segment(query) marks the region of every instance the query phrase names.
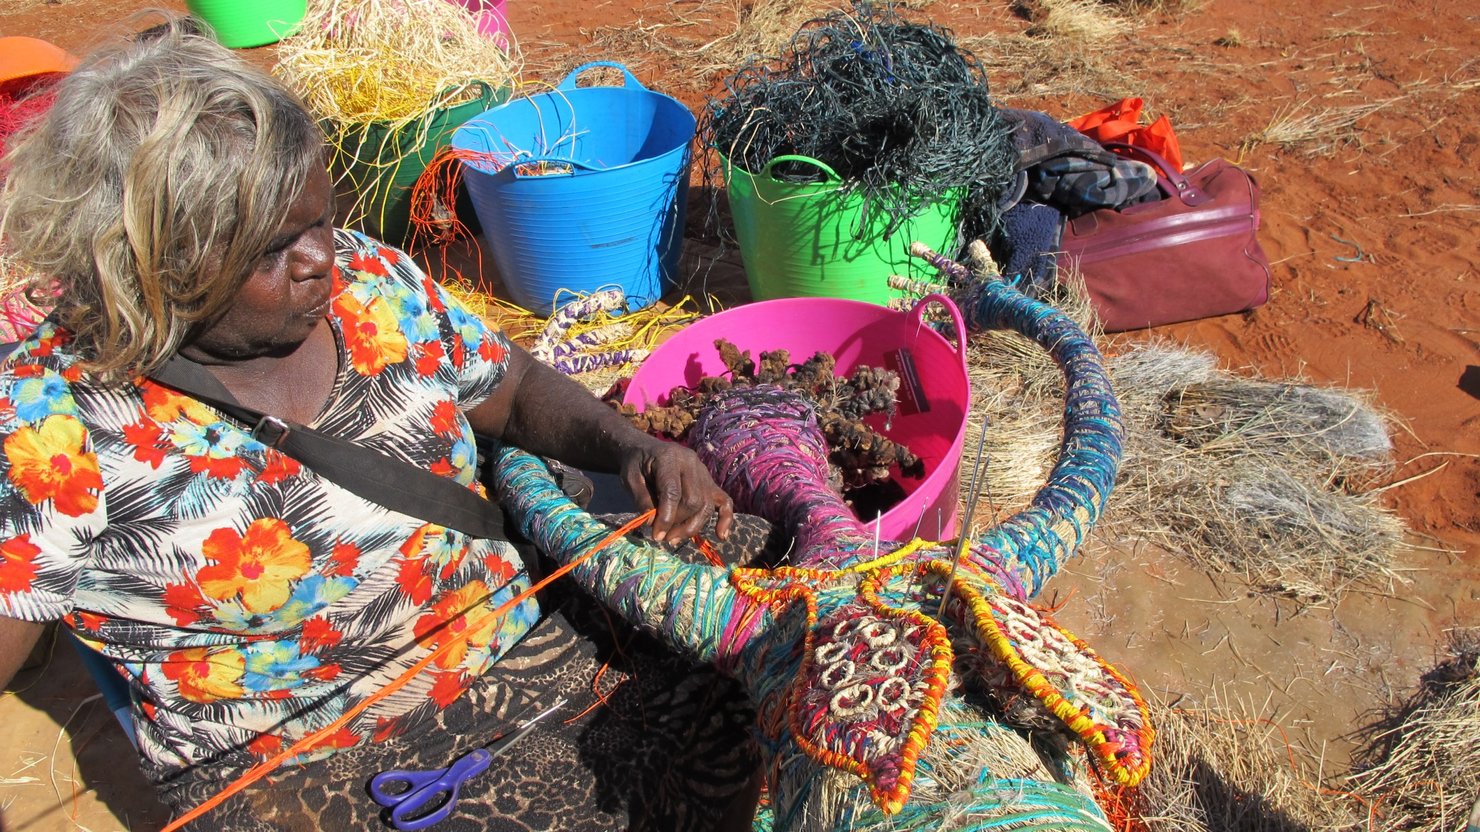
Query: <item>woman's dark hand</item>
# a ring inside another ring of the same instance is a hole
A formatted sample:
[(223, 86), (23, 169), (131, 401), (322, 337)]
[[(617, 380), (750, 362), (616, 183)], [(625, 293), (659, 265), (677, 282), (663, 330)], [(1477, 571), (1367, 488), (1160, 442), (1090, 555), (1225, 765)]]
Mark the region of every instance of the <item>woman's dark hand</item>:
[(624, 448), (619, 473), (624, 483), (632, 494), (639, 510), (657, 509), (652, 528), (653, 538), (660, 542), (671, 541), (676, 543), (688, 540), (702, 532), (711, 517), (717, 512), (716, 533), (721, 540), (727, 538), (734, 516), (733, 505), (729, 496), (715, 484), (706, 468), (694, 452), (680, 445), (643, 436), (639, 442)]

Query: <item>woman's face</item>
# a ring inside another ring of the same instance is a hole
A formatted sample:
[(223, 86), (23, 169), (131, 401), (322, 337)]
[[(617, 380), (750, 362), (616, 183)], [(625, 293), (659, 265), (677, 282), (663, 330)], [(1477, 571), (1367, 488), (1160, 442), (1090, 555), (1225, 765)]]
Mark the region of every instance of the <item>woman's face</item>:
[(231, 308), (191, 343), (186, 351), (220, 361), (239, 360), (286, 352), (302, 343), (327, 314), (331, 299), (331, 274), (334, 261), (333, 230), (334, 194), (327, 171), (320, 169), (311, 174), (297, 200), (293, 203), (269, 248), (241, 288)]

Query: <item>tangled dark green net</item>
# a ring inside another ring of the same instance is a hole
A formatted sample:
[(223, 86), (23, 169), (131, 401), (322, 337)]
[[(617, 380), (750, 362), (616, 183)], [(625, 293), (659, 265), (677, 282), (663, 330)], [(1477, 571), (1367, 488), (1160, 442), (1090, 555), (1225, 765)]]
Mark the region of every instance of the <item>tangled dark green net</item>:
[[(709, 101), (703, 132), (708, 144), (742, 169), (758, 174), (777, 156), (795, 154), (821, 160), (841, 176), (846, 187), (863, 193), (868, 211), (885, 211), (890, 235), (907, 216), (952, 195), (952, 189), (965, 189), (966, 240), (986, 235), (997, 222), (997, 204), (1013, 177), (1017, 157), (1008, 128), (993, 100), (982, 64), (969, 52), (959, 47), (944, 27), (907, 22), (891, 6), (855, 3), (850, 10), (840, 10), (805, 23), (777, 56), (751, 58), (725, 82), (726, 92)], [(773, 171), (777, 176), (805, 181), (818, 175), (814, 166), (782, 164)]]

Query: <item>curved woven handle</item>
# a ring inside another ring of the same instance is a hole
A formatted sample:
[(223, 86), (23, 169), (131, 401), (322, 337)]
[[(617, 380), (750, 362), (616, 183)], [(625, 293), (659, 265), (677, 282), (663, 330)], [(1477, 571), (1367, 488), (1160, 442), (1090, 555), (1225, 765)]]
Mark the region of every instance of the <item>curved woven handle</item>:
[(1060, 455), (1042, 488), (1035, 494), (1029, 506), (978, 537), (979, 542), (1020, 563), (1029, 572), (1024, 583), (1031, 596), (1076, 551), (1099, 516), (1115, 482), (1121, 458), (1123, 429), (1120, 410), (1099, 352), (1090, 336), (1062, 311), (1027, 296), (997, 279), (983, 284), (967, 268), (916, 243), (911, 250), (959, 283), (974, 287), (961, 295), (962, 312), (969, 331), (1011, 328), (1047, 350), (1065, 374), (1066, 386), (1063, 439)]
[(600, 60), (589, 62), (575, 68), (557, 85), (556, 89), (563, 90), (576, 89), (579, 76), (589, 69), (600, 67), (608, 67), (620, 70), (624, 77), (624, 87), (635, 87), (641, 90), (647, 89), (630, 71), (625, 65), (617, 62)]

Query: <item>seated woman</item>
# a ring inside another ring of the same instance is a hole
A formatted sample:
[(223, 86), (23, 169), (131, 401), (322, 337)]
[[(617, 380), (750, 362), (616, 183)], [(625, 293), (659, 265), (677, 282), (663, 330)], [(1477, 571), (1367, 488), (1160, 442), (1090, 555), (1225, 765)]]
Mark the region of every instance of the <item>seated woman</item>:
[[(438, 828), (712, 828), (726, 816), (746, 821), (752, 798), (743, 706), (660, 656), (607, 655), (614, 648), (528, 597), (497, 618), (490, 614), (531, 586), (530, 574), (508, 541), (476, 538), (361, 498), (253, 435), (251, 427), (150, 376), (175, 356), (203, 366), (240, 404), (317, 429), (477, 488), (474, 431), (583, 468), (619, 473), (640, 508), (656, 507), (653, 537), (683, 542), (712, 522), (723, 537), (732, 523), (731, 503), (690, 451), (643, 435), (573, 382), (546, 368), (467, 311), (402, 253), (332, 224), (335, 206), (321, 131), (292, 93), (180, 21), (95, 53), (57, 87), (54, 107), (9, 155), (2, 228), (10, 247), (57, 292), (53, 314), (0, 365), (0, 683), (8, 682), (47, 621), (61, 620), (128, 678), (144, 769), (177, 813), (193, 808), (251, 767), (344, 715), (444, 643), (460, 641), (419, 675), (276, 772), (273, 786), (252, 787), (194, 824), (207, 829), (342, 829), (378, 826), (364, 783), (383, 768), (444, 766), (562, 696), (575, 700), (464, 788), (454, 821)], [(635, 723), (609, 690), (625, 677), (632, 701), (658, 693), (667, 703)]]

